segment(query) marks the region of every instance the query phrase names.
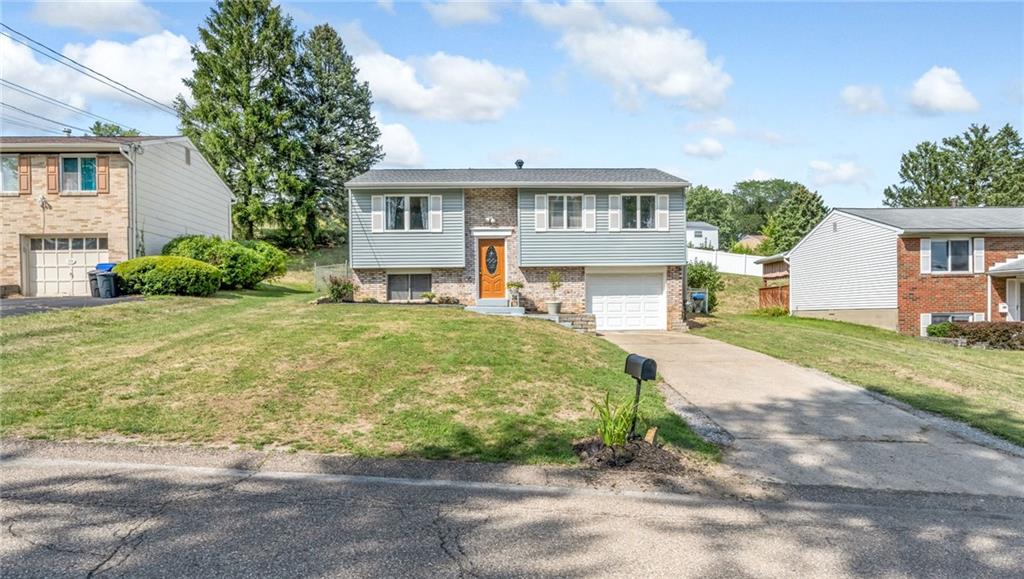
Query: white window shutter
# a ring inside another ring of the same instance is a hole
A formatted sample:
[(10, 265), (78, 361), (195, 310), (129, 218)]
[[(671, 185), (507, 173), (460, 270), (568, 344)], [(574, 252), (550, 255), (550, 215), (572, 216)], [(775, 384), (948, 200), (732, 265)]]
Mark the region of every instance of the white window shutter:
[(931, 325), (931, 313), (924, 313), (920, 315), (920, 336), (927, 336), (927, 329), (929, 325)]
[(983, 273), (985, 270), (985, 238), (981, 237), (973, 238), (973, 273)]
[(375, 233), (384, 231), (384, 197), (379, 195), (374, 195), (371, 199), (371, 231)]
[(609, 231), (621, 231), (621, 195), (609, 195), (608, 200), (608, 225)]
[(539, 194), (535, 196), (535, 231), (546, 231), (548, 222), (548, 212), (547, 195)]
[(986, 314), (983, 312), (978, 312), (973, 314), (973, 321), (976, 322), (982, 322), (986, 321)]
[(430, 195), (429, 207), (430, 213), (429, 219), (430, 231), (433, 232), (442, 232), (443, 228), (443, 215), (442, 211), (443, 199), (442, 195)]
[(583, 200), (583, 223), (584, 231), (596, 231), (596, 195), (584, 195)]
[(927, 238), (920, 239), (920, 273), (931, 273), (931, 239)]
[(669, 195), (658, 195), (656, 202), (656, 227), (658, 231), (669, 231)]

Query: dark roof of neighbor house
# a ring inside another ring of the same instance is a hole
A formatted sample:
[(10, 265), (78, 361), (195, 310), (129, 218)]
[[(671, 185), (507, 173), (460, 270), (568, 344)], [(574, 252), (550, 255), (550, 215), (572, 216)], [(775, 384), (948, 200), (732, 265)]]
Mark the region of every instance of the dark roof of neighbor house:
[(900, 229), (905, 233), (998, 231), (1024, 231), (1024, 207), (939, 207), (935, 208), (836, 208), (841, 212)]
[(471, 169), (377, 169), (371, 170), (347, 182), (345, 187), (356, 188), (382, 188), (398, 186), (442, 187), (553, 186), (626, 186), (639, 187), (684, 186), (689, 185), (688, 181), (657, 169), (641, 168), (571, 168)]
[(688, 229), (692, 229), (711, 230), (717, 231), (720, 229), (718, 227), (703, 221), (687, 221), (686, 226)]

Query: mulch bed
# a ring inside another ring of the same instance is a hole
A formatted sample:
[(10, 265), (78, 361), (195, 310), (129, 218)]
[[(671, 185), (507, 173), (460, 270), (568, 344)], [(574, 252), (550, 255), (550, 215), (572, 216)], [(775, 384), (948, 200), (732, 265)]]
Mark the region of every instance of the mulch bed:
[(648, 472), (677, 475), (691, 473), (698, 469), (685, 458), (659, 445), (649, 443), (641, 439), (628, 442), (622, 447), (606, 447), (598, 436), (574, 442), (573, 449), (583, 465), (593, 468)]

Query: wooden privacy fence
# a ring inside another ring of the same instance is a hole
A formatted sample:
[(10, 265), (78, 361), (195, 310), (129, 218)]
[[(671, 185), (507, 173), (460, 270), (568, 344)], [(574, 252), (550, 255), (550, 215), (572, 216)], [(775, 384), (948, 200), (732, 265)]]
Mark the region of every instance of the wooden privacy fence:
[(764, 287), (759, 288), (759, 308), (782, 307), (788, 310), (789, 302), (789, 285), (784, 286)]

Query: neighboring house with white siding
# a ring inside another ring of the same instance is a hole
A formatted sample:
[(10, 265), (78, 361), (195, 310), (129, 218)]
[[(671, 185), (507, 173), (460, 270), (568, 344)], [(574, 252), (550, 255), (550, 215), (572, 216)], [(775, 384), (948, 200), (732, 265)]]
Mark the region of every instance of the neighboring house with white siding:
[[(522, 308), (545, 309), (547, 302), (560, 301), (563, 312), (592, 321), (598, 330), (631, 329), (670, 329), (682, 327), (687, 243), (684, 196), (689, 182), (655, 169), (448, 169), (372, 170), (346, 183), (349, 194), (349, 260), (359, 287), (356, 298), (389, 301), (417, 301), (426, 292), (459, 300), (478, 312), (522, 314)], [(509, 281), (520, 284), (521, 308), (510, 303)], [(562, 286), (553, 293), (547, 281), (551, 271), (561, 274)]]
[(687, 221), (687, 242), (689, 247), (718, 250), (719, 246), (719, 228), (711, 224), (701, 221)]
[(2, 174), (0, 249), (0, 289), (4, 295), (19, 293), (28, 296), (89, 295), (87, 271), (102, 262), (116, 262), (143, 255), (159, 253), (168, 239), (185, 234), (219, 235), (230, 239), (232, 193), (187, 138), (180, 136), (156, 137), (31, 137), (1, 136)]
[(835, 209), (789, 252), (790, 286), (790, 310), (793, 315), (824, 318), (878, 326), (908, 334), (923, 334), (929, 324), (944, 321), (1020, 321), (1024, 265), (1017, 266), (1024, 257), (1024, 208), (917, 208)]

